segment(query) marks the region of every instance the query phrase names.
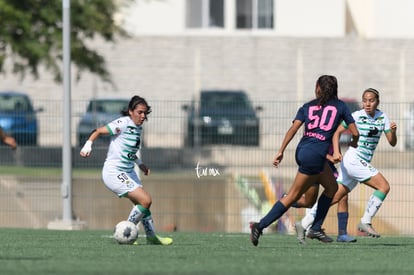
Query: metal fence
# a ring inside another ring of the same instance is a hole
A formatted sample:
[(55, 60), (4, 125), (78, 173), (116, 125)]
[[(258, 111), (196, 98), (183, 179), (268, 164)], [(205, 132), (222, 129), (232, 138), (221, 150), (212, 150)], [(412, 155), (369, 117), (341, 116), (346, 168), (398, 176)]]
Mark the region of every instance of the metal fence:
[[(261, 107), (257, 114), (260, 121), (258, 146), (234, 144), (225, 139), (226, 144), (186, 144), (188, 113), (182, 107), (192, 102), (176, 101), (150, 101), (153, 111), (145, 125), (144, 136), (143, 158), (152, 170), (152, 175), (143, 179), (144, 186), (152, 194), (154, 202), (152, 211), (159, 230), (245, 232), (249, 221), (259, 219), (267, 210), (271, 201), (266, 190), (271, 190), (276, 199), (287, 191), (295, 174), (294, 149), (301, 135), (295, 138), (288, 147), (281, 167), (275, 170), (271, 165), (273, 157), (301, 102), (252, 102), (253, 107)], [(0, 146), (0, 192), (0, 225), (6, 227), (46, 228), (49, 222), (62, 217), (62, 196), (60, 192), (62, 155), (62, 129), (69, 126), (62, 124), (62, 101), (34, 100), (35, 108), (44, 108), (37, 115), (39, 122), (38, 146), (22, 146), (15, 152), (4, 146)], [(398, 126), (398, 146), (389, 147), (384, 136), (378, 147), (373, 163), (390, 182), (391, 191), (374, 221), (376, 228), (385, 234), (414, 234), (414, 215), (411, 210), (414, 206), (411, 199), (414, 195), (413, 178), (414, 151), (410, 149), (414, 122), (409, 103), (381, 103), (380, 107)], [(73, 175), (73, 217), (85, 222), (87, 229), (110, 229), (118, 221), (126, 218), (132, 205), (126, 200), (121, 200), (105, 189), (100, 178), (100, 170), (105, 158), (107, 145), (95, 145), (90, 159), (82, 159), (79, 155), (79, 145), (77, 141), (77, 126), (87, 106), (87, 101), (73, 101), (72, 113)], [(351, 234), (357, 234), (355, 229), (373, 189), (360, 185), (350, 195), (350, 217), (349, 230)], [(293, 221), (304, 214), (304, 209), (291, 209), (272, 230), (291, 233)], [(336, 233), (336, 207), (331, 208), (325, 227), (328, 233)]]

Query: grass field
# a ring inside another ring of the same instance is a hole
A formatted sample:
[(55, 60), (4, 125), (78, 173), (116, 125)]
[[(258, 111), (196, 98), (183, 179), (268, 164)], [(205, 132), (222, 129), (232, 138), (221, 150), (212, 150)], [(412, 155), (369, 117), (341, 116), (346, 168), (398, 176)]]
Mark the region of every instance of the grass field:
[(414, 238), (404, 237), (382, 237), (378, 239), (359, 237), (357, 243), (349, 244), (332, 243), (327, 245), (310, 239), (305, 247), (298, 244), (294, 236), (273, 234), (265, 234), (261, 239), (258, 247), (251, 246), (248, 234), (192, 233), (173, 232), (164, 235), (174, 237), (174, 244), (168, 247), (147, 245), (143, 236), (139, 237), (140, 245), (119, 245), (112, 239), (110, 231), (61, 231), (2, 228), (0, 232), (0, 274), (284, 274), (324, 274), (328, 273), (341, 274), (414, 274)]

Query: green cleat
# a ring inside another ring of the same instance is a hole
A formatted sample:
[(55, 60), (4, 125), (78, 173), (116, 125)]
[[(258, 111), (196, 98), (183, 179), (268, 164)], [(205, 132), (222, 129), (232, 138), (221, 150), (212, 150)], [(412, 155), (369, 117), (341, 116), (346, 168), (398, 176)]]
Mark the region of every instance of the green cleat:
[(147, 244), (156, 245), (171, 245), (173, 243), (173, 239), (168, 237), (164, 237), (154, 236), (152, 237), (147, 237)]

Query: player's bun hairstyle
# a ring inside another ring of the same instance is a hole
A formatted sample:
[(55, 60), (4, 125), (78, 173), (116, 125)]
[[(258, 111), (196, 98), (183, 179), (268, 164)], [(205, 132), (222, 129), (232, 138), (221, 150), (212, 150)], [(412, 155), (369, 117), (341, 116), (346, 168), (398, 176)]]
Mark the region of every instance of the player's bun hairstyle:
[(318, 87), (319, 86), (321, 93), (320, 92), (319, 103), (322, 107), (323, 106), (331, 99), (336, 98), (338, 98), (338, 85), (337, 80), (335, 76), (327, 75), (323, 75), (318, 78), (318, 79), (316, 83), (316, 87)]
[(379, 100), (379, 91), (373, 88), (367, 88), (363, 93), (363, 95), (368, 92), (374, 93), (375, 94), (377, 99)]
[(129, 116), (129, 111), (131, 111), (135, 109), (137, 105), (142, 104), (146, 106), (147, 108), (147, 112), (144, 114), (146, 115), (145, 120), (148, 120), (147, 115), (151, 113), (151, 106), (148, 105), (147, 101), (143, 98), (139, 96), (135, 95), (136, 96), (133, 96), (129, 102), (127, 110), (123, 110), (121, 111), (121, 115), (125, 116)]

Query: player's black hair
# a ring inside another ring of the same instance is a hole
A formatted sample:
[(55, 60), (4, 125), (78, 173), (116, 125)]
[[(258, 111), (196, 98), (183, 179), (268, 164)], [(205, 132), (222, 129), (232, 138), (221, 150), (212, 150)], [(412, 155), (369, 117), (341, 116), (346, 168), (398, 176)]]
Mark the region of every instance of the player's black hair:
[(362, 97), (366, 92), (370, 92), (375, 94), (377, 99), (379, 100), (379, 91), (373, 88), (367, 88), (363, 93)]
[(336, 77), (331, 75), (323, 75), (318, 78), (318, 79), (316, 83), (316, 89), (317, 89), (319, 85), (320, 90), (319, 105), (324, 106), (329, 100), (334, 98), (338, 98), (338, 85)]
[(133, 111), (136, 107), (137, 105), (142, 104), (146, 106), (147, 108), (147, 110), (145, 120), (148, 120), (147, 115), (151, 113), (152, 112), (151, 108), (152, 107), (148, 105), (147, 101), (143, 98), (139, 96), (135, 95), (136, 96), (133, 96), (129, 102), (127, 110), (122, 110), (120, 115), (127, 116), (129, 115), (129, 111)]

